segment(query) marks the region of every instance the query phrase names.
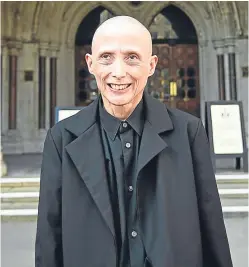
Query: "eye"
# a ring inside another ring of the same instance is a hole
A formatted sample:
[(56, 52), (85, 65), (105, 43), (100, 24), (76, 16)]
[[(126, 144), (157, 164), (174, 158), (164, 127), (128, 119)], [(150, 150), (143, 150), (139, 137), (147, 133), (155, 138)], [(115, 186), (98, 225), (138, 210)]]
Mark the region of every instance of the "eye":
[(111, 59), (111, 55), (109, 54), (104, 54), (100, 56), (102, 57), (100, 58), (107, 60)]
[(136, 54), (131, 54), (131, 56), (130, 54), (128, 58), (131, 60), (135, 60), (139, 58), (138, 57)]

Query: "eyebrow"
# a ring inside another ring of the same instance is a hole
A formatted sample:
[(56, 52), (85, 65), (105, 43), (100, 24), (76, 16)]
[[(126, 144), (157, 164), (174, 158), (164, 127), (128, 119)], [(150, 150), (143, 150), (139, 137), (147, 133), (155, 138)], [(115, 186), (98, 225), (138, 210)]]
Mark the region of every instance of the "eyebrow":
[[(140, 52), (137, 50), (132, 49), (128, 49), (126, 50), (125, 50), (120, 51), (124, 54), (135, 54), (139, 56), (140, 59), (142, 57)], [(105, 54), (112, 53), (110, 54), (115, 54), (115, 50), (109, 49), (102, 49), (104, 50), (100, 50), (98, 53), (98, 56)]]

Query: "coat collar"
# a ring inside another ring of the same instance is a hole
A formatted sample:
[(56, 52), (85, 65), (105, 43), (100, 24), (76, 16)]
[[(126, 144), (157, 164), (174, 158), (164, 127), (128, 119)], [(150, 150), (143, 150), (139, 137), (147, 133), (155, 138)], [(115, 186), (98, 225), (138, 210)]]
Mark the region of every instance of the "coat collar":
[[(106, 165), (103, 148), (99, 124), (97, 123), (99, 119), (98, 112), (98, 99), (74, 116), (64, 121), (65, 129), (75, 135), (75, 139), (65, 147), (80, 176), (88, 189), (95, 203), (114, 237), (115, 235), (113, 217), (111, 206), (111, 202), (109, 194), (108, 182), (106, 170)], [(145, 109), (145, 120), (143, 132), (141, 138), (140, 149), (138, 159), (137, 171), (136, 175), (138, 176), (143, 167), (168, 146), (166, 142), (159, 134), (173, 129), (173, 125), (168, 113), (166, 106), (144, 93)]]
[[(145, 118), (151, 125), (155, 132), (160, 133), (171, 130), (173, 129), (173, 125), (168, 113), (166, 105), (153, 98), (149, 94), (145, 92), (143, 98), (144, 96), (145, 112)], [(74, 119), (65, 121), (65, 128), (72, 133), (77, 136), (81, 135), (83, 133), (99, 120), (98, 113), (99, 98), (98, 98), (88, 106), (84, 108), (75, 115)]]

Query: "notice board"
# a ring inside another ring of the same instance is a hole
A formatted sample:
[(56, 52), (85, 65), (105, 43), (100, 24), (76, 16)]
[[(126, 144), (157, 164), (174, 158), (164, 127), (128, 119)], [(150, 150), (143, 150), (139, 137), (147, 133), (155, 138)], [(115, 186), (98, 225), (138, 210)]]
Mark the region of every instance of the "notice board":
[(242, 102), (240, 101), (213, 101), (211, 102), (206, 102), (205, 119), (206, 129), (210, 144), (212, 159), (214, 167), (215, 169), (215, 162), (216, 158), (243, 158), (243, 165), (244, 171), (248, 171), (248, 154), (246, 145), (244, 121)]

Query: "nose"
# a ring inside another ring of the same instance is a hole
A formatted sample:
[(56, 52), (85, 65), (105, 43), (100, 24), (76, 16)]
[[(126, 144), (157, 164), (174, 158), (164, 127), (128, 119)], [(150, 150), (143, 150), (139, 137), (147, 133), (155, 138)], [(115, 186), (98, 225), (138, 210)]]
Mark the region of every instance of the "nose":
[(113, 64), (112, 76), (118, 79), (120, 79), (126, 76), (126, 72), (124, 64), (122, 61), (123, 60), (118, 60), (118, 58), (115, 62), (115, 64)]

